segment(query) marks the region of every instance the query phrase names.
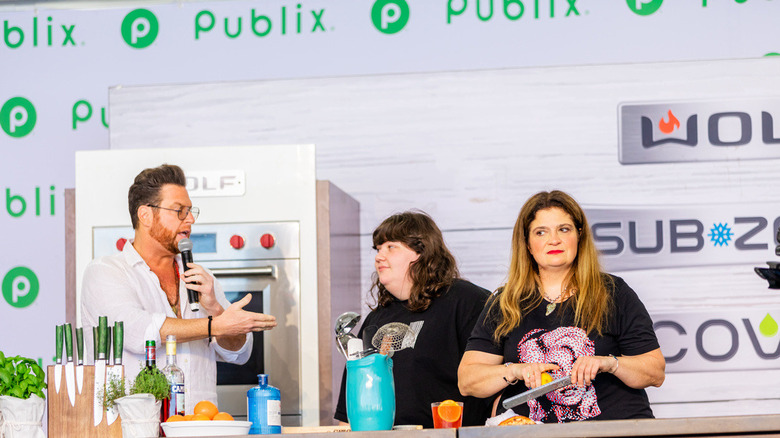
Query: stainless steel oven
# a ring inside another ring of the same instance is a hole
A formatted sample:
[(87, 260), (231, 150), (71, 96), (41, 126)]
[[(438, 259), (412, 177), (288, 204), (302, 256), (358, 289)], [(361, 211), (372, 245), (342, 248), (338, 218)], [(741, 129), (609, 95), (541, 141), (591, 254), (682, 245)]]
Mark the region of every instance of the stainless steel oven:
[[(233, 302), (243, 298), (248, 292), (253, 298), (244, 309), (275, 315), (278, 326), (272, 330), (254, 334), (253, 352), (248, 362), (241, 366), (217, 362), (218, 403), (221, 410), (231, 413), (237, 419), (245, 419), (247, 415), (246, 391), (257, 384), (257, 374), (269, 374), (270, 383), (281, 390), (282, 422), (284, 426), (300, 426), (302, 422), (301, 386), (300, 291), (300, 229), (298, 221), (272, 222), (204, 224), (195, 223), (192, 236), (194, 261), (210, 269), (222, 286), (229, 301)], [(94, 257), (115, 253), (133, 233), (129, 227), (94, 227), (93, 231)]]

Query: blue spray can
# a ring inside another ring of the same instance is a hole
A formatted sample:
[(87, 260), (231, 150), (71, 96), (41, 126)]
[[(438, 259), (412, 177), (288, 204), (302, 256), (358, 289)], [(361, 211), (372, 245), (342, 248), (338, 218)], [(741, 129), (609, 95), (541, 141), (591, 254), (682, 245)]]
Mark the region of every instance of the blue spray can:
[(281, 414), (280, 391), (279, 389), (268, 384), (268, 375), (264, 374), (258, 374), (259, 385), (248, 390), (247, 395), (247, 404), (248, 420), (253, 423), (248, 433), (254, 435), (261, 434), (281, 434)]

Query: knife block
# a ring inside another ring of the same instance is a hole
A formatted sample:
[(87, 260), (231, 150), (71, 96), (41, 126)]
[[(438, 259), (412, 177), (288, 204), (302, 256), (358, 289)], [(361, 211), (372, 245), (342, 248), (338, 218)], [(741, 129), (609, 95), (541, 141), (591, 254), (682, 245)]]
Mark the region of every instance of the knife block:
[(48, 436), (55, 437), (122, 438), (121, 418), (117, 418), (110, 426), (106, 422), (106, 413), (103, 412), (102, 421), (98, 426), (94, 426), (93, 415), (95, 366), (84, 366), (84, 379), (81, 394), (76, 389), (75, 405), (72, 406), (68, 396), (64, 364), (62, 368), (61, 385), (58, 393), (56, 389), (54, 375), (55, 365), (50, 365), (47, 369), (47, 380), (48, 388), (47, 392), (48, 406)]

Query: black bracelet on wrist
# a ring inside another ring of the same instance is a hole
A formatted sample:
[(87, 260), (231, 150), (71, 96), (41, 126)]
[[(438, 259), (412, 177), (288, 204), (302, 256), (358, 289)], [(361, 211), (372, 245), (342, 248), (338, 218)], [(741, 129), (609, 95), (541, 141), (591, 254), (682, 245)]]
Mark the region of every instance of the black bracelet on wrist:
[(208, 341), (210, 344), (212, 335), (212, 328), (211, 330), (212, 325), (212, 321), (213, 317), (212, 316), (208, 316)]

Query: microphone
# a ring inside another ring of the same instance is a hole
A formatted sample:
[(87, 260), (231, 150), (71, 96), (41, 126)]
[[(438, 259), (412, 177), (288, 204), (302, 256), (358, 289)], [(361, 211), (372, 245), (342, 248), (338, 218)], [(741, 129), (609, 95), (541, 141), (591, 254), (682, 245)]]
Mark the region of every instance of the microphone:
[[(188, 265), (193, 262), (192, 250), (193, 244), (189, 238), (183, 238), (178, 243), (178, 248), (181, 253), (183, 265), (183, 270), (185, 271), (189, 269)], [(199, 311), (199, 293), (187, 287), (188, 299), (191, 310), (195, 312)]]

